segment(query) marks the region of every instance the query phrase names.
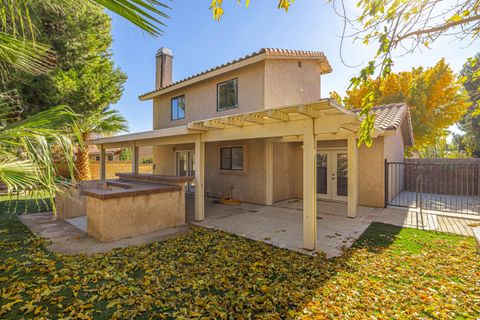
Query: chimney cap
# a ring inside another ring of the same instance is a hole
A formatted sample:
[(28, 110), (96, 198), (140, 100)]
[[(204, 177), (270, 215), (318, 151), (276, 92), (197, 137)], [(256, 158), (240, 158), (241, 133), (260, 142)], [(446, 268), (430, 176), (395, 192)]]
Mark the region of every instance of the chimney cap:
[(172, 57), (173, 57), (173, 54), (171, 49), (164, 47), (160, 47), (162, 48), (158, 49), (156, 56), (164, 55), (168, 55)]

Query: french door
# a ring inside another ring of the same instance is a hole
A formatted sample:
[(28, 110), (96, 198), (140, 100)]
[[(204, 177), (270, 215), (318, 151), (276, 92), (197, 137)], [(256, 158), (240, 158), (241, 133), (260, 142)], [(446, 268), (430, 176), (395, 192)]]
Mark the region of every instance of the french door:
[(348, 193), (347, 186), (348, 188), (348, 167), (347, 150), (321, 150), (317, 152), (317, 198), (321, 199), (325, 199), (346, 201)]
[[(194, 164), (195, 159), (195, 155), (194, 151), (176, 151), (176, 176), (182, 176), (195, 177)], [(186, 183), (186, 191), (193, 193), (195, 190), (195, 180)]]

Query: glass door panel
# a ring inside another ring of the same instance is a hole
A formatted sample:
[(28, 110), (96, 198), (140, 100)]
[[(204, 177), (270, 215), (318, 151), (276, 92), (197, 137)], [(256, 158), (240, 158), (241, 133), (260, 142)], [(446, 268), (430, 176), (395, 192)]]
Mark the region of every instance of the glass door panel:
[[(176, 154), (177, 159), (176, 162), (177, 163), (176, 170), (176, 176), (184, 176), (193, 177), (195, 176), (194, 167), (194, 151), (178, 151)], [(185, 187), (187, 192), (194, 192), (195, 182), (194, 181), (186, 183)]]
[(184, 152), (178, 152), (177, 155), (177, 176), (187, 176), (188, 174), (188, 153)]
[(317, 196), (321, 198), (328, 198), (330, 189), (329, 184), (329, 173), (328, 158), (329, 160), (328, 152), (318, 152), (317, 155), (317, 192)]
[(334, 189), (335, 190), (334, 195), (337, 198), (341, 198), (345, 199), (348, 194), (348, 164), (347, 153), (342, 151), (335, 151), (334, 154), (335, 161), (334, 165), (335, 179), (336, 181)]
[[(195, 153), (192, 151), (188, 153), (189, 163), (189, 176), (194, 178), (195, 176)], [(188, 187), (188, 191), (193, 193), (194, 191), (195, 193), (195, 180), (193, 180), (189, 183)]]

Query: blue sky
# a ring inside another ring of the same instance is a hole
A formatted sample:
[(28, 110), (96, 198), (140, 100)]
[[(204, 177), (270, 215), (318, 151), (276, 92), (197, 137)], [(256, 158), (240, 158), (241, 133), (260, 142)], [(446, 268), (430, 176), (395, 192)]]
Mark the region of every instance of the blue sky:
[[(342, 24), (340, 17), (336, 16), (330, 4), (322, 0), (304, 0), (295, 2), (288, 13), (276, 8), (276, 0), (252, 0), (248, 9), (243, 5), (238, 5), (236, 0), (224, 0), (225, 14), (220, 22), (214, 21), (209, 8), (209, 0), (179, 0), (171, 2), (170, 19), (166, 21), (165, 35), (157, 38), (151, 37), (119, 17), (112, 16), (113, 26), (113, 55), (115, 63), (129, 76), (121, 100), (114, 106), (128, 119), (131, 132), (152, 130), (152, 101), (140, 102), (137, 96), (154, 89), (155, 55), (157, 49), (163, 46), (172, 49), (174, 56), (173, 78), (177, 80), (252, 52), (264, 47), (324, 51), (332, 66), (333, 72), (322, 77), (322, 96), (327, 97), (329, 92), (333, 90), (343, 93), (348, 86), (350, 78), (358, 72), (361, 67), (353, 68), (347, 67), (341, 62), (339, 53)], [(475, 46), (470, 46), (466, 43), (444, 39), (435, 43), (432, 48), (398, 58), (394, 70), (398, 71), (407, 70), (415, 66), (430, 66), (436, 63), (441, 57), (445, 57), (455, 71), (459, 71), (467, 58), (475, 53)], [(353, 43), (347, 39), (344, 46), (343, 53), (345, 62), (351, 65), (357, 65), (371, 58), (375, 49), (366, 47), (360, 43)]]

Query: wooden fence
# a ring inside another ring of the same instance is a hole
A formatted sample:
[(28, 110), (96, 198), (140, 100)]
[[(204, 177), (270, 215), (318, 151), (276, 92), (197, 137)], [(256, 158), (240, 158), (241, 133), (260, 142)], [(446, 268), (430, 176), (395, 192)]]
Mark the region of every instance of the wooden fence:
[[(132, 165), (130, 161), (106, 161), (106, 178), (109, 179), (116, 178), (115, 173), (132, 172)], [(91, 176), (91, 180), (100, 179), (100, 163), (95, 161), (90, 162)], [(139, 164), (139, 173), (153, 173), (153, 164)]]
[(416, 177), (421, 176), (421, 183), (422, 191), (428, 193), (446, 195), (479, 196), (480, 192), (480, 159), (405, 159), (404, 183), (406, 191), (415, 191)]

